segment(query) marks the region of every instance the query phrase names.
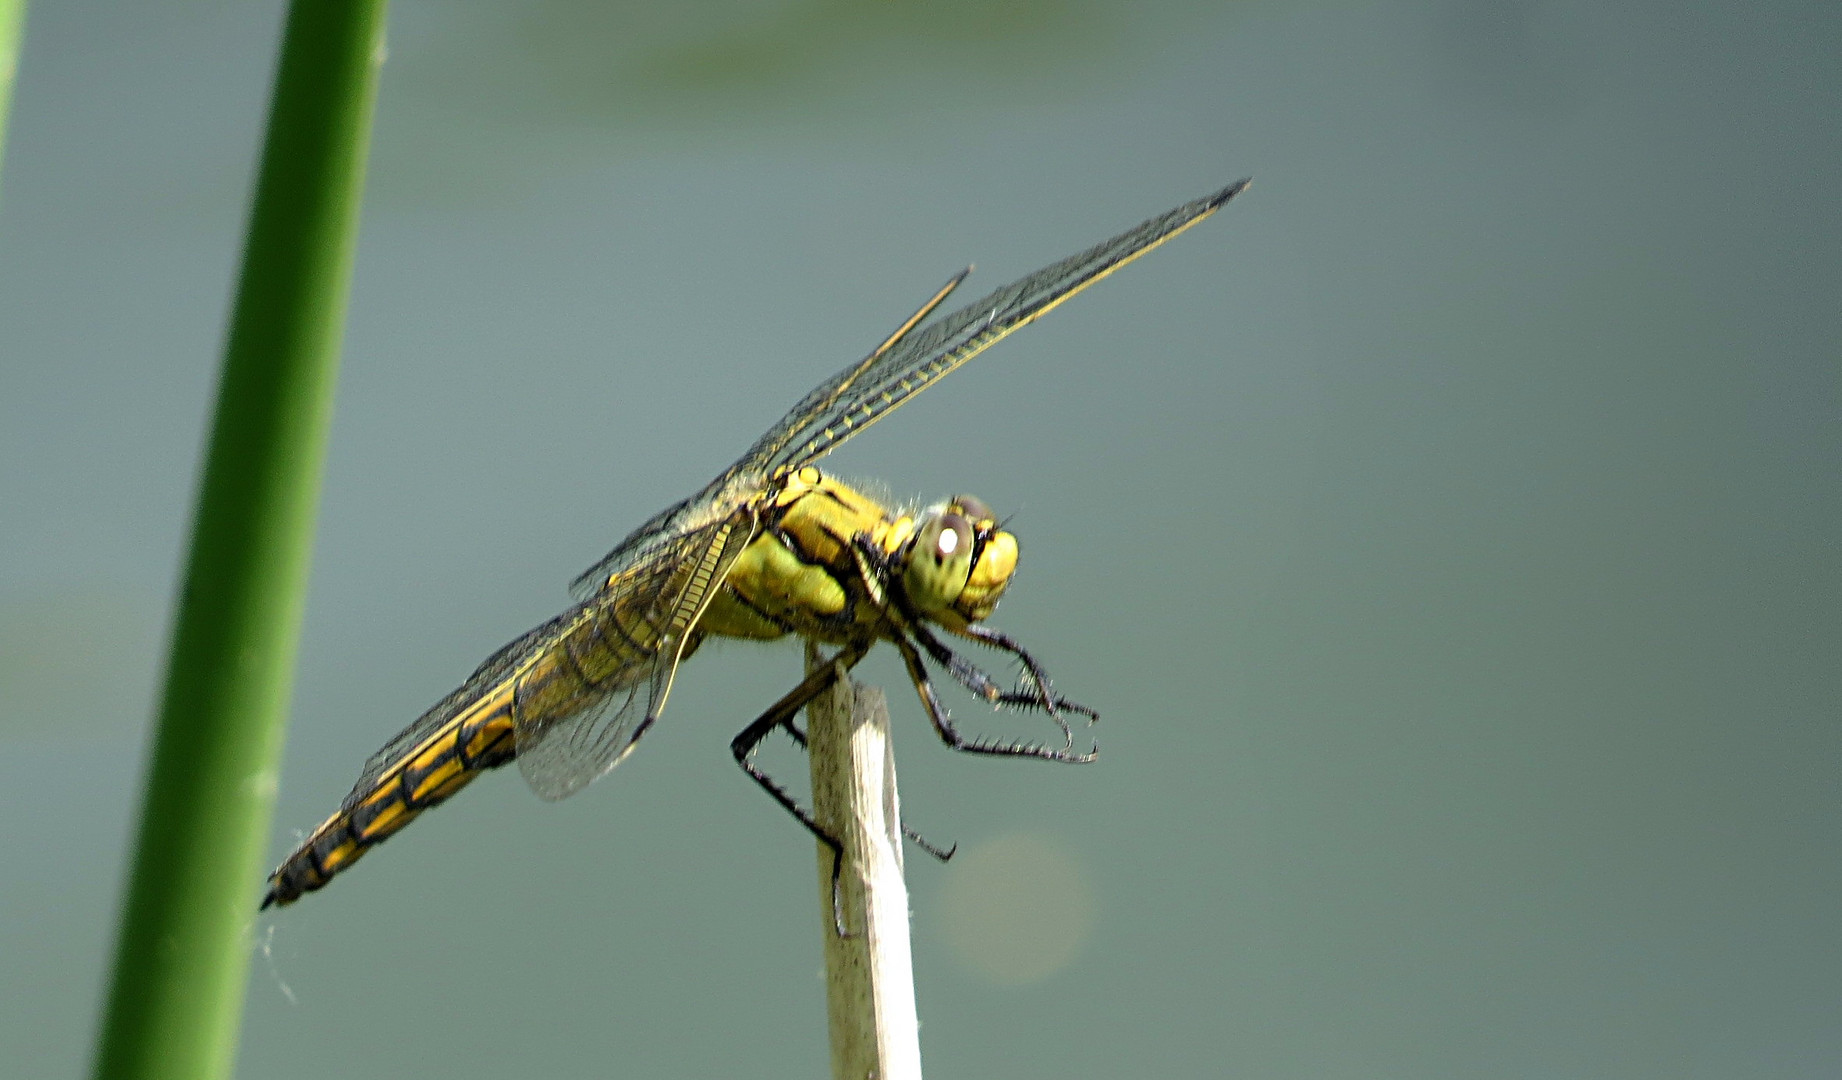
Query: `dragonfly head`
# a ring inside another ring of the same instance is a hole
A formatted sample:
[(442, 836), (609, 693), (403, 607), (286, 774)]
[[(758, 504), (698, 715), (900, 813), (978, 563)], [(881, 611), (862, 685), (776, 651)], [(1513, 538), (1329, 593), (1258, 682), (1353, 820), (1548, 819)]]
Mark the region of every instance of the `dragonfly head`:
[(1014, 574), (1019, 550), (1016, 537), (1000, 528), (989, 507), (976, 497), (962, 495), (922, 512), (909, 548), (903, 574), (907, 597), (921, 615), (949, 626), (981, 621), (991, 614)]

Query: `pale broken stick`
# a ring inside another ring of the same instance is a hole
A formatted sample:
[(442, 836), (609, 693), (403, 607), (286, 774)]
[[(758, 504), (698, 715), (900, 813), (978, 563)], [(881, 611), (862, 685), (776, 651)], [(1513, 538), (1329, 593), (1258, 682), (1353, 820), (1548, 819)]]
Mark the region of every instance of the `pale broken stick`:
[[(817, 844), (833, 1080), (921, 1080), (918, 1033), (911, 959), (908, 896), (903, 876), (902, 831), (886, 698), (880, 690), (855, 683), (840, 664), (834, 686), (812, 700), (807, 709), (814, 817), (821, 828), (841, 843), (843, 855), (835, 871), (833, 851), (822, 843)], [(808, 670), (825, 661), (809, 648)]]

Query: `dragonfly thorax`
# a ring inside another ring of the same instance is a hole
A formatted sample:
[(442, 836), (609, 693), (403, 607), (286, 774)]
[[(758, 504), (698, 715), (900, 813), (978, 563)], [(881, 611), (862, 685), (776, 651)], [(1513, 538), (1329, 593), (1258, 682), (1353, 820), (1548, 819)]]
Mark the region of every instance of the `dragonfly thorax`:
[(838, 644), (872, 640), (909, 621), (921, 618), (956, 630), (989, 617), (1014, 574), (1018, 551), (1016, 538), (1000, 529), (986, 504), (969, 496), (959, 496), (915, 513), (893, 512), (878, 500), (809, 466), (790, 476), (765, 505), (755, 537), (728, 572), (722, 590), (697, 625), (701, 634), (766, 639), (792, 634)]

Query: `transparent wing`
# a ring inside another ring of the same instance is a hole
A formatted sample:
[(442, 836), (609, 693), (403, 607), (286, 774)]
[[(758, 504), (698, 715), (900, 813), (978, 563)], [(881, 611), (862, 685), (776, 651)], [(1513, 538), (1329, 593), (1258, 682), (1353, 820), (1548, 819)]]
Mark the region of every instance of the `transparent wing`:
[[(572, 581), (572, 592), (582, 599), (589, 599), (630, 566), (670, 543), (674, 537), (699, 528), (704, 521), (731, 514), (744, 504), (750, 494), (767, 484), (765, 475), (747, 470), (744, 458), (696, 494), (660, 512), (634, 530), (599, 561)], [(970, 268), (955, 275), (871, 354), (854, 366), (861, 371), (900, 342), (915, 326), (928, 316), (970, 274)], [(778, 425), (784, 427), (793, 417), (787, 417)]]
[(560, 633), (580, 619), (584, 605), (577, 605), (554, 619), (528, 632), (502, 648), (478, 667), (464, 683), (394, 737), (367, 760), (347, 802), (372, 793), (381, 777), (409, 754), (475, 702), (492, 693), (517, 672), (550, 649)]
[(732, 514), (751, 496), (787, 473), (815, 461), (979, 353), (1119, 267), (1214, 213), (1248, 185), (1245, 179), (1209, 196), (1187, 203), (1096, 246), (1043, 269), (931, 323), (920, 325), (967, 275), (959, 273), (876, 350), (815, 388), (731, 467), (696, 494), (660, 512), (625, 537), (611, 552), (571, 583), (577, 597), (588, 599), (629, 568), (676, 544), (679, 537)]
[(528, 786), (542, 798), (553, 801), (567, 797), (614, 768), (643, 734), (646, 695), (640, 682), (632, 686), (600, 695), (579, 711), (536, 728), (514, 724), (518, 742), (517, 765)]
[(730, 472), (780, 475), (815, 461), (957, 367), (1123, 265), (1214, 213), (1248, 185), (1246, 179), (1210, 195), (1177, 207), (1111, 239), (1036, 272), (894, 341), (817, 387), (757, 443)]
[[(738, 478), (725, 485), (715, 483), (658, 513), (628, 535), (605, 556), (571, 581), (571, 591), (579, 600), (592, 601), (642, 566), (661, 559), (672, 560), (682, 558), (688, 538), (733, 515), (765, 484), (760, 478), (752, 484)], [(728, 480), (736, 470), (732, 469), (722, 478)]]
[(549, 650), (518, 674), (512, 703), (519, 770), (535, 793), (551, 801), (567, 797), (614, 768), (662, 713), (679, 663), (697, 640), (696, 624), (755, 530), (752, 515), (736, 515), (683, 537), (615, 577), (594, 601), (580, 606), (577, 621), (555, 636)]

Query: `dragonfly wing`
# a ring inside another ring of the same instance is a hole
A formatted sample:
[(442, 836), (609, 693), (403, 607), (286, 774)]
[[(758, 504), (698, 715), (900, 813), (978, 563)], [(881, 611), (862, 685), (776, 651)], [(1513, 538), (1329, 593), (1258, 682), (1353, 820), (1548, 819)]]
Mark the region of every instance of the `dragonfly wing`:
[(620, 577), (662, 556), (669, 558), (684, 548), (688, 538), (703, 533), (735, 517), (768, 486), (765, 475), (741, 469), (739, 462), (698, 492), (656, 514), (626, 536), (608, 554), (572, 581), (571, 590), (578, 599), (591, 600), (614, 585)]
[(738, 514), (692, 533), (613, 578), (595, 602), (582, 605), (576, 623), (555, 637), (555, 644), (520, 675), (512, 704), (519, 770), (535, 793), (551, 801), (567, 797), (617, 766), (662, 712), (679, 663), (696, 645), (696, 624), (755, 530), (752, 514)]
[(554, 801), (565, 798), (611, 770), (634, 745), (643, 731), (647, 683), (641, 682), (622, 690), (605, 694), (569, 716), (538, 727), (514, 723), (518, 747), (516, 762), (527, 783), (541, 798)]
[(698, 641), (696, 625), (720, 590), (723, 582), (739, 557), (752, 540), (758, 528), (758, 521), (752, 512), (734, 514), (729, 521), (707, 530), (708, 536), (696, 544), (696, 557), (685, 562), (681, 568), (683, 586), (677, 589), (663, 622), (665, 646), (660, 649), (658, 665), (654, 669), (648, 708), (649, 722), (662, 712), (679, 662)]
[(750, 451), (701, 491), (654, 516), (623, 539), (610, 553), (571, 584), (578, 598), (589, 599), (615, 577), (708, 522), (728, 517), (774, 480), (821, 457), (965, 362), (1128, 262), (1213, 214), (1248, 185), (1245, 180), (1174, 209), (1092, 248), (1044, 268), (946, 316), (919, 326), (967, 275), (956, 275), (877, 349), (816, 387), (751, 447)]
[(755, 445), (730, 472), (777, 476), (815, 461), (957, 367), (1110, 273), (1216, 212), (1248, 185), (1244, 180), (1207, 196), (1187, 203), (1093, 247), (1033, 273), (891, 342), (817, 387)]
[[(630, 533), (603, 558), (571, 582), (571, 589), (581, 599), (589, 599), (624, 569), (638, 561), (673, 536), (697, 528), (701, 521), (727, 516), (740, 508), (752, 493), (765, 485), (767, 476), (746, 468), (750, 460), (746, 456), (698, 493), (658, 513)], [(971, 272), (970, 266), (949, 279), (934, 295), (869, 355), (828, 382), (829, 400), (820, 402), (811, 395), (773, 430), (779, 431), (847, 392), (856, 378), (907, 337)]]
[(383, 776), (401, 764), (404, 758), (515, 673), (549, 650), (560, 633), (580, 619), (583, 605), (577, 606), (528, 632), (502, 648), (477, 668), (464, 684), (428, 710), (368, 759), (347, 800), (348, 804), (372, 793)]

